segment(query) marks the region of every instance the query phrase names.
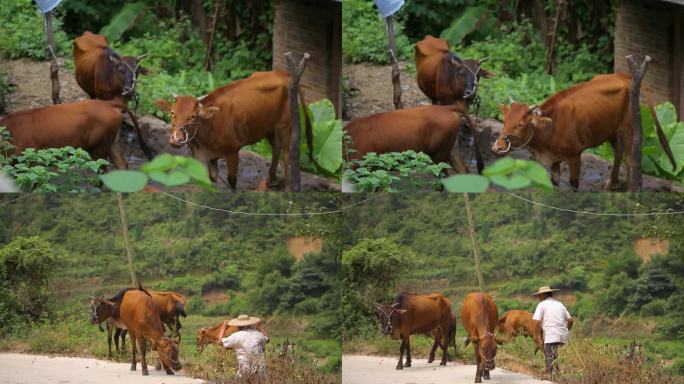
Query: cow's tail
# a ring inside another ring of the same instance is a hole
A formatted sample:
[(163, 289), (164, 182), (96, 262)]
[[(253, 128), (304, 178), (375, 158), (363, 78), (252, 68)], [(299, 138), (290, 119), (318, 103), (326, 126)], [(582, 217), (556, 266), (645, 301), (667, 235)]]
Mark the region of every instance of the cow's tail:
[(154, 154), (150, 147), (146, 143), (141, 132), (141, 130), (136, 117), (127, 105), (125, 107), (125, 111), (131, 119), (133, 123), (138, 137), (139, 145), (146, 158), (151, 161), (154, 157)]
[(644, 83), (642, 86), (642, 90), (645, 94), (648, 106), (650, 111), (653, 116), (654, 121), (659, 141), (661, 146), (665, 152), (672, 165), (672, 169), (675, 170), (676, 168), (676, 162), (666, 137), (663, 131), (659, 121), (657, 115), (653, 102), (650, 95), (648, 86)]
[(308, 158), (311, 163), (315, 164), (313, 156), (313, 139), (312, 124), (311, 120), (309, 116), (307, 104), (305, 102), (303, 93), (300, 88), (299, 93), (300, 104), (304, 111), (305, 129), (305, 133), (307, 144), (307, 154)]
[(451, 318), (450, 320), (449, 339), (450, 340), (454, 348), (454, 353), (456, 356), (457, 352), (456, 334), (457, 332), (457, 322), (455, 318)]

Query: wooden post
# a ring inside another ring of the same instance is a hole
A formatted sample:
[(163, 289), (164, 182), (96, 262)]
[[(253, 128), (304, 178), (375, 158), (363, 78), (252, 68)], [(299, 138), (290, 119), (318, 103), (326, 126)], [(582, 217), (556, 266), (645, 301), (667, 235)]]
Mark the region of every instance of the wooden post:
[(478, 282), (480, 292), (485, 292), (484, 287), (484, 283), (482, 274), (481, 270), (479, 252), (477, 244), (473, 219), (471, 209), (468, 193), (464, 193), (464, 199), (466, 210), (470, 236), (473, 250), (473, 254)]
[(124, 207), (122, 198), (122, 194), (119, 192), (116, 193), (118, 204), (122, 229), (124, 240), (124, 244), (127, 256), (128, 262), (129, 270), (131, 277), (132, 287), (138, 288), (138, 281), (137, 276), (135, 272), (134, 266), (133, 255), (128, 232), (128, 226)]
[(400, 75), (401, 73), (396, 55), (396, 48), (395, 35), (393, 25), (393, 20), (392, 15), (386, 18), (388, 42), (389, 52), (389, 59), (392, 66), (392, 80), (394, 93), (393, 94), (393, 100), (395, 109), (403, 109), (401, 98), (402, 91), (400, 81)]
[(45, 14), (45, 27), (47, 36), (48, 48), (50, 60), (50, 75), (52, 86), (52, 98), (53, 104), (61, 104), (60, 94), (59, 73), (59, 65), (57, 61), (55, 40), (52, 25), (52, 12), (49, 12)]
[(289, 96), (292, 125), (290, 148), (284, 150), (289, 150), (290, 164), (289, 175), (290, 182), (286, 187), (285, 191), (296, 192), (300, 191), (300, 166), (299, 162), (300, 152), (299, 153), (300, 143), (301, 125), (298, 100), (299, 98), (299, 84), (303, 73), (310, 58), (309, 54), (305, 52), (298, 65), (293, 57), (292, 51), (284, 54), (287, 61), (288, 70), (290, 74), (290, 79), (288, 92)]
[(555, 47), (561, 15), (565, 6), (565, 0), (557, 0), (557, 6), (556, 13), (552, 27), (552, 30), (548, 39), (549, 42), (547, 46), (547, 59), (545, 69), (548, 74), (552, 74), (554, 69), (553, 62), (553, 58)]
[[(632, 164), (628, 164), (631, 168), (632, 175), (630, 192), (642, 192), (642, 175), (641, 168), (643, 131), (640, 107), (640, 91), (641, 83), (646, 73), (651, 57), (647, 55), (644, 60), (640, 68), (637, 68), (636, 58), (632, 55), (628, 55), (626, 58), (632, 80), (630, 88), (630, 93), (632, 116), (632, 122), (633, 138), (631, 152), (632, 156)], [(627, 147), (625, 150), (629, 150)]]

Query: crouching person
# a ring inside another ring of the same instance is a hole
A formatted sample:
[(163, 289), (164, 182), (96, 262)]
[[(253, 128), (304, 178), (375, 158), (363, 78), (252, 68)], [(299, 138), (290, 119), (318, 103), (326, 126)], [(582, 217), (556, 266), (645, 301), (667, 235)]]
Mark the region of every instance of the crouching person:
[[(239, 382), (247, 380), (250, 382), (262, 380), (266, 380), (267, 374), (264, 355), (265, 347), (269, 340), (266, 335), (257, 329), (257, 325), (261, 320), (256, 317), (251, 317), (247, 315), (241, 315), (236, 318), (229, 321), (225, 322), (219, 334), (219, 338), (224, 348), (234, 350), (238, 360), (238, 367), (237, 378)], [(240, 330), (223, 339), (224, 330), (228, 327), (236, 327)]]

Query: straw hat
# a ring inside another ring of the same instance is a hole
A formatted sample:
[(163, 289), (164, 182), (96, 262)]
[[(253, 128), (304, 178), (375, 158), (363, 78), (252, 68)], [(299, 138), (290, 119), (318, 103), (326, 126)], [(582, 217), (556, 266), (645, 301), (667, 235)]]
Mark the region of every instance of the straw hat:
[(256, 317), (252, 317), (242, 314), (244, 315), (240, 315), (236, 318), (229, 321), (228, 324), (230, 326), (235, 326), (239, 327), (252, 325), (256, 324), (260, 322), (260, 319)]
[(557, 291), (560, 289), (551, 289), (550, 286), (541, 286), (536, 293), (531, 294), (532, 296), (536, 296), (541, 294), (546, 293)]

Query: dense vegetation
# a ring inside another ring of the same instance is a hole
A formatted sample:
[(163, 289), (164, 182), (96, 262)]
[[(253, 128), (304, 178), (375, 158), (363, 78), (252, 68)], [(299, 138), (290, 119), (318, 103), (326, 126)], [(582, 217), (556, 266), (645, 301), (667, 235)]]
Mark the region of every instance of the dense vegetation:
[[(309, 368), (314, 358), (319, 361), (318, 371), (333, 374), (340, 370), (339, 308), (339, 215), (277, 217), (232, 215), (193, 206), (160, 194), (133, 194), (124, 197), (137, 274), (146, 288), (164, 290), (176, 290), (188, 296), (190, 317), (184, 322), (181, 358), (204, 377), (216, 378), (217, 373), (209, 364), (215, 364), (221, 354), (199, 354), (194, 351), (194, 332), (198, 327), (213, 325), (222, 319), (246, 312), (271, 321), (268, 327), (274, 338), (272, 349), (287, 339), (297, 345), (298, 357)], [(88, 323), (88, 296), (93, 295), (112, 295), (121, 287), (131, 285), (124, 249), (116, 199), (112, 194), (72, 196), (44, 194), (26, 198), (4, 207), (0, 214), (3, 224), (0, 235), (0, 348), (39, 352), (106, 356), (106, 338)], [(234, 195), (228, 198), (215, 194), (186, 194), (181, 197), (209, 206), (240, 211), (263, 213), (290, 213), (335, 210), (339, 203), (332, 194), (305, 194)], [(287, 239), (298, 236), (311, 236), (324, 239), (321, 252), (308, 253), (299, 262), (288, 252)], [(44, 333), (59, 334), (60, 343), (47, 345), (32, 340), (44, 338)]]
[[(573, 331), (577, 341), (587, 339), (588, 353), (602, 344), (624, 346), (635, 340), (643, 344), (649, 360), (658, 364), (667, 360), (667, 369), (673, 373), (684, 374), (684, 312), (681, 292), (684, 287), (684, 246), (681, 215), (616, 217), (583, 215), (535, 206), (506, 194), (484, 194), (472, 198), (472, 207), (486, 290), (494, 294), (500, 313), (510, 309), (533, 310), (535, 303), (529, 294), (544, 284), (563, 288), (563, 298), (571, 313), (579, 319), (578, 329)], [(441, 292), (458, 304), (465, 294), (478, 290), (463, 198), (456, 195), (386, 195), (365, 205), (363, 209), (346, 211), (343, 222), (343, 339), (350, 350), (396, 354), (397, 345), (380, 336), (372, 308), (372, 302), (389, 302), (398, 291)], [(684, 211), (684, 198), (676, 194), (613, 195), (603, 194), (538, 194), (522, 196), (554, 206), (590, 212), (619, 213), (641, 213), (653, 211)], [(638, 248), (651, 239), (665, 242), (670, 246), (647, 258)], [(516, 355), (515, 347), (505, 347), (507, 352)], [(350, 196), (349, 201), (356, 201), (362, 197)]]

